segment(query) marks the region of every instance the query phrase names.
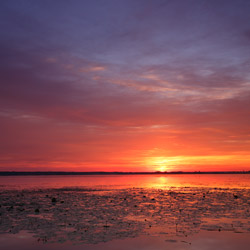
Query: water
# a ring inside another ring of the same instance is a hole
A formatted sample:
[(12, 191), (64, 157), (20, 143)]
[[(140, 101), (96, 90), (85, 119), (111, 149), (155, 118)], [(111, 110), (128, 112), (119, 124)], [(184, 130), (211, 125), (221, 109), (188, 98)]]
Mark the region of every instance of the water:
[(206, 174), (202, 175), (192, 174), (189, 175), (181, 174), (179, 175), (108, 175), (80, 176), (24, 176), (0, 176), (0, 184), (2, 188), (10, 189), (43, 188), (81, 187), (98, 188), (110, 188), (114, 189), (138, 187), (145, 188), (159, 188), (182, 187), (209, 187), (232, 188), (250, 188), (250, 174)]
[(55, 250), (72, 249), (79, 250), (114, 249), (118, 250), (133, 249), (171, 249), (182, 250), (191, 249), (195, 250), (224, 249), (230, 250), (237, 249), (248, 250), (250, 242), (250, 175), (214, 175), (209, 175), (107, 175), (91, 176), (18, 176), (0, 177), (1, 186), (0, 191), (0, 249), (23, 249), (27, 250), (36, 249), (48, 249)]

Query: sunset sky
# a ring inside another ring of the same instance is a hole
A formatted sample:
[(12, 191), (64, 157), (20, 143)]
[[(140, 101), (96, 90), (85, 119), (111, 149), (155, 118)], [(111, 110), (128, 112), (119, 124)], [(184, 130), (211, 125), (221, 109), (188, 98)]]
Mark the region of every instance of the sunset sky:
[(1, 0), (0, 9), (0, 171), (205, 171), (250, 170), (250, 1), (244, 0), (107, 0), (72, 1), (52, 0)]

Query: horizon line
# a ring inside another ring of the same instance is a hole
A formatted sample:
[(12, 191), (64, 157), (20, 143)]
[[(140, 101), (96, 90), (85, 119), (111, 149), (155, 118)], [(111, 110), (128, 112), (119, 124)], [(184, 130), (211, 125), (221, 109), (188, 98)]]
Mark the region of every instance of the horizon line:
[(79, 172), (69, 171), (0, 171), (0, 176), (7, 176), (28, 175), (141, 175), (148, 175), (161, 174), (165, 175), (172, 174), (250, 174), (250, 170), (247, 171), (243, 170), (241, 171), (144, 171), (135, 171), (137, 172), (131, 171), (101, 171), (83, 171)]

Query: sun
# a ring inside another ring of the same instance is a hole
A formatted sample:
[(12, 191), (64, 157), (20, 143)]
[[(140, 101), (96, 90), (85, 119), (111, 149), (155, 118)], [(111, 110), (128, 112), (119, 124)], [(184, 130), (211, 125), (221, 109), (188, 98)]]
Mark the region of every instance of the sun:
[(155, 171), (165, 172), (166, 171), (170, 170), (172, 166), (174, 160), (168, 157), (159, 156), (157, 157), (150, 157), (146, 159), (146, 163), (149, 167), (150, 166), (155, 169)]
[(168, 167), (163, 165), (162, 166), (158, 166), (160, 167), (156, 170), (162, 172), (166, 172), (168, 169)]

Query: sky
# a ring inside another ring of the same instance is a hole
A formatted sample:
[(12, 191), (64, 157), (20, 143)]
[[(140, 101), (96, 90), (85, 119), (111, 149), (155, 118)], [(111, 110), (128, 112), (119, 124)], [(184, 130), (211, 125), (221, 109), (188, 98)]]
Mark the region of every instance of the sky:
[(76, 0), (69, 1), (60, 0), (1, 0), (0, 9), (0, 171), (219, 171), (250, 170), (250, 1), (242, 0)]

